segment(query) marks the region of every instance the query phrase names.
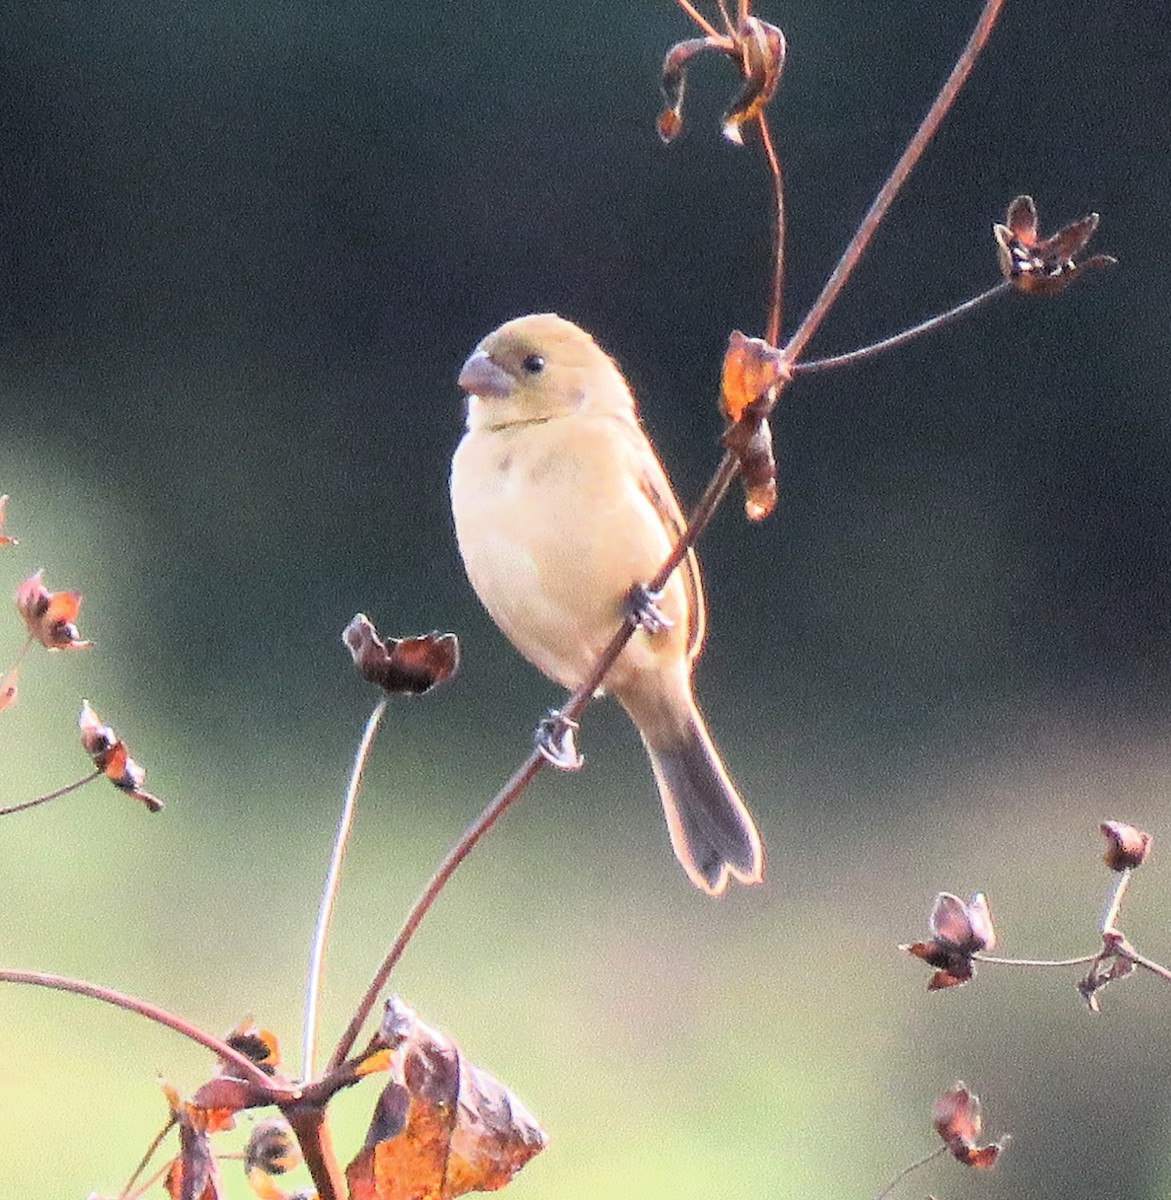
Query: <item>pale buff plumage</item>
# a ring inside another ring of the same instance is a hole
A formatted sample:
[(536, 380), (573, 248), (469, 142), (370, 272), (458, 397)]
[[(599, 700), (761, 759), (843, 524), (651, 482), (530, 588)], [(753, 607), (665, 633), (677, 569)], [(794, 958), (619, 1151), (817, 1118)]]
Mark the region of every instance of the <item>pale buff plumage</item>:
[[(662, 466), (638, 421), (633, 398), (617, 366), (581, 328), (551, 313), (511, 320), (485, 338), (465, 364), (459, 382), (468, 394), (467, 430), (452, 461), (451, 493), (458, 543), (470, 581), (493, 619), (525, 657), (552, 679), (571, 689), (581, 682), (617, 629), (632, 586), (650, 581), (666, 558), (684, 522)], [(713, 746), (692, 696), (691, 670), (704, 636), (704, 603), (697, 562), (692, 554), (672, 576), (657, 603), (672, 627), (654, 633), (638, 630), (606, 678), (605, 687), (622, 704), (639, 730), (651, 759), (676, 856), (695, 885), (713, 894), (724, 891), (729, 875), (749, 884), (762, 879), (763, 857), (759, 834)]]

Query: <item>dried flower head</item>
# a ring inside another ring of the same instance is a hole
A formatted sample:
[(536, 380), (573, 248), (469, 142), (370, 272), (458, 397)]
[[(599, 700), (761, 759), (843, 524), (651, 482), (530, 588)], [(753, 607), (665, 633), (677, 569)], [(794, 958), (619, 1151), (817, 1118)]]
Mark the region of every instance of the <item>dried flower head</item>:
[(931, 940), (903, 945), (899, 948), (921, 959), (937, 969), (927, 984), (929, 991), (952, 987), (968, 982), (974, 975), (973, 956), (996, 945), (996, 937), (987, 900), (983, 893), (974, 893), (966, 903), (952, 893), (941, 893), (936, 896), (930, 918)]
[(275, 1034), (269, 1029), (258, 1027), (251, 1017), (245, 1017), (224, 1039), (227, 1044), (244, 1055), (258, 1066), (266, 1074), (273, 1076), (280, 1064), (279, 1042)]
[(1101, 824), (1100, 828), (1107, 841), (1107, 848), (1103, 858), (1110, 870), (1119, 871), (1130, 870), (1142, 865), (1147, 856), (1151, 841), (1151, 835), (1128, 824), (1115, 821), (1106, 821)]
[(391, 694), (423, 694), (456, 672), (459, 662), (459, 647), (456, 635), (434, 632), (420, 636), (382, 641), (375, 627), (364, 614), (358, 613), (343, 631), (342, 637), (363, 677)]
[(670, 143), (682, 130), (682, 109), (687, 68), (697, 54), (712, 52), (722, 54), (734, 63), (742, 79), (742, 88), (722, 120), (722, 133), (731, 141), (739, 145), (743, 144), (742, 125), (760, 114), (775, 92), (785, 62), (786, 42), (781, 29), (748, 15), (737, 27), (728, 22), (727, 33), (686, 40), (671, 47), (664, 60), (661, 83), (665, 106), (656, 123), (662, 141)]
[(982, 1126), (979, 1099), (962, 1082), (958, 1082), (936, 1100), (933, 1109), (933, 1124), (951, 1154), (959, 1161), (974, 1168), (985, 1169), (992, 1167), (1007, 1144), (1007, 1138), (984, 1146), (977, 1145)]
[(74, 591), (49, 592), (42, 583), (44, 571), (40, 570), (19, 585), (16, 594), (16, 607), (32, 638), (51, 650), (88, 648), (92, 643), (81, 639), (75, 623), (82, 603), (82, 593)]
[(1078, 262), (1075, 258), (1085, 247), (1098, 225), (1099, 215), (1094, 213), (1070, 223), (1048, 238), (1039, 239), (1037, 211), (1033, 199), (1027, 195), (1019, 195), (1009, 204), (1004, 224), (994, 223), (993, 230), (996, 241), (1001, 272), (1018, 290), (1032, 294), (1051, 295), (1066, 289), (1084, 269), (1111, 266), (1117, 261), (1112, 256), (1100, 254)]

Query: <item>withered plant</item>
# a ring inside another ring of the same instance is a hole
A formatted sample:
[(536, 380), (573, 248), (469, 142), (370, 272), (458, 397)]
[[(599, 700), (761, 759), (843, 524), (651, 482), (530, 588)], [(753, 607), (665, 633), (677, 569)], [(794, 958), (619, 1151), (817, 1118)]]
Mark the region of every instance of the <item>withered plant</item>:
[[(457, 868), (545, 767), (579, 767), (576, 754), (557, 757), (541, 738), (437, 867), (406, 917), (322, 1065), (318, 1064), (319, 1004), (329, 931), (363, 773), (391, 695), (424, 693), (456, 672), (459, 651), (451, 634), (385, 639), (359, 614), (343, 634), (361, 676), (384, 691), (362, 733), (345, 795), (311, 946), (299, 1068), (284, 1067), (274, 1033), (248, 1021), (223, 1038), (168, 1010), (102, 985), (34, 970), (0, 969), (0, 980), (88, 996), (160, 1024), (206, 1048), (215, 1064), (206, 1081), (187, 1098), (168, 1088), (162, 1129), (116, 1195), (129, 1200), (157, 1185), (176, 1200), (214, 1200), (226, 1194), (216, 1136), (246, 1110), (275, 1110), (254, 1128), (242, 1161), (248, 1184), (261, 1197), (288, 1197), (278, 1179), (303, 1159), (320, 1200), (435, 1200), (503, 1186), (545, 1143), (545, 1133), (507, 1087), (465, 1058), (449, 1035), (431, 1027), (386, 988), (405, 948)], [(721, 373), (722, 455), (675, 548), (645, 589), (656, 594), (696, 542), (737, 478), (743, 483), (746, 518), (765, 520), (777, 506), (777, 479), (770, 420), (785, 390), (807, 376), (881, 355), (1012, 292), (1050, 298), (1111, 258), (1084, 254), (1099, 217), (1091, 213), (1042, 238), (1036, 208), (1030, 196), (1005, 197), (1006, 215), (989, 214), (989, 287), (912, 327), (855, 350), (814, 359), (806, 356), (808, 346), (964, 85), (995, 26), (1003, 0), (986, 0), (966, 46), (809, 309), (788, 334), (783, 334), (786, 230), (784, 161), (767, 114), (782, 81), (787, 48), (783, 30), (751, 11), (747, 0), (705, 11), (689, 0), (675, 0), (696, 30), (666, 52), (660, 81), (664, 104), (656, 126), (663, 142), (672, 142), (685, 131), (687, 74), (697, 56), (726, 59), (735, 89), (721, 125), (724, 137), (759, 153), (772, 205), (770, 283), (759, 332), (731, 331)], [(1080, 993), (1095, 1010), (1102, 987), (1139, 969), (1169, 981), (1171, 973), (1132, 946), (1118, 926), (1122, 895), (1149, 848), (1148, 835), (1113, 820), (1103, 825), (1116, 882), (1094, 951), (1072, 960), (1005, 960), (989, 954), (997, 942), (987, 899), (940, 893), (930, 916), (931, 938), (903, 947), (935, 969), (929, 987), (943, 990), (970, 981), (977, 963), (1086, 967)], [(16, 703), (19, 666), (35, 645), (52, 652), (89, 648), (79, 631), (80, 593), (49, 591), (39, 570), (18, 586), (15, 603), (28, 637), (0, 684), (0, 709)], [(79, 727), (93, 770), (79, 780), (32, 799), (12, 798), (0, 815), (13, 817), (102, 776), (154, 813), (163, 803), (144, 788), (145, 773), (113, 730), (83, 700)], [(931, 1120), (943, 1144), (877, 1193), (883, 1197), (926, 1162), (946, 1152), (969, 1167), (992, 1167), (1006, 1142), (982, 1143), (978, 1101), (959, 1082), (936, 1100)], [(346, 1147), (344, 1169), (330, 1139), (329, 1104), (339, 1092), (364, 1083), (375, 1077), (369, 1132), (363, 1147)], [(556, 712), (552, 722), (567, 745), (640, 619), (633, 608), (590, 674)], [(0, 550), (16, 543), (0, 535)]]

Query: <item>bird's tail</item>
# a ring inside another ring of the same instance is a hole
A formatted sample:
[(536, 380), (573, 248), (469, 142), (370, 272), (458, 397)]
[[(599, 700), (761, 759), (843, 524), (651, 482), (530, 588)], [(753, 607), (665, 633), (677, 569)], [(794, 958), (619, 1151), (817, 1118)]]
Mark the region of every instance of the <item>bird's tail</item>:
[(660, 794), (675, 855), (694, 884), (711, 895), (723, 894), (730, 875), (747, 884), (762, 882), (763, 874), (763, 848), (755, 822), (731, 781), (698, 711), (690, 704), (690, 718), (685, 727), (666, 738), (644, 739)]

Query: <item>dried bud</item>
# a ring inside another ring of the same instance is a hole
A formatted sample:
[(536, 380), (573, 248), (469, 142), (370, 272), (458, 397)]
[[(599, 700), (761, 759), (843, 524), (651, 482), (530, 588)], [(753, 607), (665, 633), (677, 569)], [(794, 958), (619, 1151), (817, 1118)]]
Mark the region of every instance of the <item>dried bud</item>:
[(268, 1175), (280, 1175), (294, 1169), (301, 1161), (300, 1151), (290, 1126), (284, 1118), (269, 1118), (258, 1123), (249, 1137), (244, 1150), (245, 1169), (248, 1174), (256, 1170)]
[(74, 591), (50, 592), (43, 586), (42, 579), (44, 572), (40, 570), (19, 585), (16, 594), (16, 607), (32, 638), (51, 650), (89, 648), (93, 643), (81, 639), (75, 623), (82, 603), (82, 593)]
[(386, 644), (380, 639), (374, 626), (364, 614), (358, 613), (343, 631), (342, 637), (363, 677), (391, 694), (423, 694), (456, 672), (459, 662), (459, 644), (455, 635), (435, 632), (417, 637), (390, 639)]
[(256, 1026), (250, 1017), (246, 1017), (224, 1039), (227, 1044), (252, 1061), (266, 1074), (273, 1075), (280, 1063), (279, 1046), (276, 1036), (272, 1031)]
[(749, 337), (736, 329), (730, 335), (721, 373), (721, 403), (724, 414), (731, 422), (738, 422), (748, 413), (767, 418), (775, 402), (777, 393), (793, 376), (780, 351), (762, 339)]
[(92, 759), (96, 769), (104, 774), (116, 787), (144, 803), (150, 812), (159, 812), (164, 806), (162, 800), (141, 788), (146, 776), (146, 770), (130, 756), (124, 744), (110, 726), (103, 724), (86, 699), (84, 699), (78, 720), (83, 748)]
[(1007, 1144), (1007, 1138), (985, 1146), (977, 1145), (982, 1126), (979, 1099), (962, 1082), (958, 1082), (936, 1100), (933, 1109), (933, 1124), (950, 1152), (958, 1161), (975, 1168), (984, 1169), (992, 1167)]
[(721, 376), (721, 404), (724, 414), (733, 423), (723, 437), (724, 446), (737, 455), (746, 494), (746, 513), (750, 520), (761, 520), (774, 510), (777, 498), (776, 465), (773, 453), (771, 430), (766, 422), (781, 388), (791, 377), (791, 371), (780, 352), (763, 340), (749, 337), (738, 331), (732, 331), (726, 353)]
[(1103, 858), (1105, 863), (1112, 871), (1125, 871), (1139, 867), (1146, 859), (1151, 841), (1150, 834), (1131, 825), (1114, 821), (1106, 821), (1101, 824), (1100, 828), (1107, 841), (1107, 848)]
[(899, 948), (921, 959), (937, 969), (927, 984), (930, 991), (962, 985), (974, 976), (973, 956), (996, 945), (996, 936), (987, 901), (983, 893), (973, 893), (967, 903), (951, 893), (940, 893), (936, 897), (930, 918), (930, 926), (933, 936), (929, 941), (903, 945)]

